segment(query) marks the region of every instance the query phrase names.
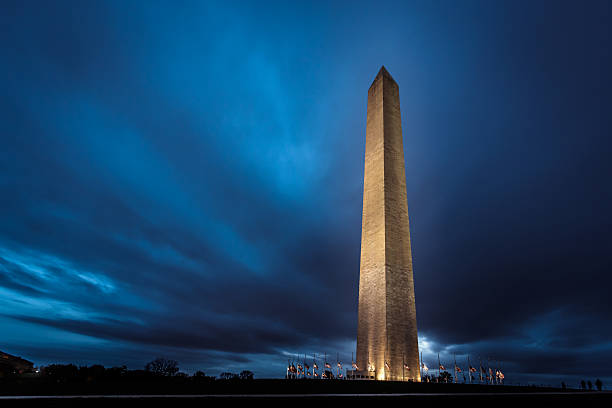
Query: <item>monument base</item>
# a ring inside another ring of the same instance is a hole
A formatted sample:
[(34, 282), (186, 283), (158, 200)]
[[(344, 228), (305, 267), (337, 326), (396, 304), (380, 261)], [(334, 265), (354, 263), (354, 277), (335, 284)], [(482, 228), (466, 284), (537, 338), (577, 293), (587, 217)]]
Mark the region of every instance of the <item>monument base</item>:
[(375, 373), (373, 372), (368, 371), (364, 370), (346, 370), (346, 379), (353, 380), (375, 380)]

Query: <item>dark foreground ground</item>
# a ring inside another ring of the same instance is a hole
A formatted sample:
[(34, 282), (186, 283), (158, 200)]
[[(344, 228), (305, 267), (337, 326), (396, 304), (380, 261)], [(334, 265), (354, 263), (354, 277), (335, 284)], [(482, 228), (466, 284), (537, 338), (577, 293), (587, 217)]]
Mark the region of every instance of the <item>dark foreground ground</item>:
[(306, 405), (311, 406), (359, 406), (363, 405), (376, 406), (382, 405), (405, 406), (416, 404), (426, 404), (430, 406), (512, 406), (521, 407), (521, 404), (541, 404), (545, 407), (552, 406), (565, 406), (569, 404), (580, 407), (599, 406), (611, 406), (612, 394), (605, 392), (587, 392), (583, 393), (519, 393), (469, 394), (465, 393), (453, 394), (364, 394), (360, 395), (350, 394), (335, 394), (323, 395), (319, 394), (271, 395), (233, 395), (129, 396), (95, 396), (45, 397), (22, 399), (8, 399), (0, 398), (0, 407), (24, 406), (41, 407), (90, 407), (95, 406), (114, 407), (148, 407), (153, 406), (172, 407), (233, 406), (261, 406), (266, 407)]
[(149, 381), (113, 382), (106, 381), (71, 383), (53, 383), (46, 381), (22, 381), (0, 382), (0, 407), (11, 406), (60, 407), (85, 406), (135, 407), (142, 406), (159, 406), (178, 407), (256, 404), (266, 406), (286, 406), (304, 403), (309, 405), (328, 404), (385, 404), (402, 405), (423, 403), (436, 405), (457, 404), (511, 404), (515, 406), (524, 403), (543, 403), (547, 406), (570, 403), (582, 406), (612, 406), (612, 392), (583, 392), (540, 387), (496, 386), (461, 384), (439, 384), (365, 381), (287, 380), (214, 381), (199, 382), (163, 379)]

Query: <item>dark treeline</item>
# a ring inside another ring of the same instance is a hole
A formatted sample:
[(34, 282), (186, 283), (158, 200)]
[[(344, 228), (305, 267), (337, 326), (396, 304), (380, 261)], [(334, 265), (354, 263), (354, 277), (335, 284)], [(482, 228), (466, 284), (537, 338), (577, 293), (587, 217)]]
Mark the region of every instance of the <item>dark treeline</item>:
[[(191, 376), (186, 373), (180, 371), (177, 361), (159, 358), (147, 364), (144, 369), (128, 370), (126, 366), (107, 368), (101, 365), (83, 366), (77, 366), (73, 364), (54, 364), (41, 367), (36, 376), (29, 375), (29, 378), (37, 377), (44, 380), (50, 380), (57, 383), (78, 382), (86, 382), (112, 380), (147, 379), (155, 379), (159, 380), (168, 379), (172, 377), (176, 379), (191, 379), (196, 382), (215, 381), (216, 377), (207, 375), (202, 371), (197, 371)], [(250, 370), (245, 370), (237, 374), (229, 372), (222, 372), (219, 376), (219, 380), (250, 380), (254, 379), (254, 375)]]
[(12, 370), (5, 370), (0, 376), (0, 394), (4, 395), (65, 394), (75, 394), (116, 393), (123, 394), (142, 393), (153, 394), (182, 392), (191, 393), (200, 392), (205, 393), (213, 389), (224, 388), (224, 384), (235, 384), (254, 380), (254, 373), (248, 370), (244, 370), (239, 373), (221, 372), (218, 377), (208, 375), (202, 371), (198, 371), (191, 375), (180, 371), (178, 363), (173, 360), (159, 358), (150, 362), (142, 369), (129, 370), (126, 366), (114, 367), (106, 367), (102, 365), (80, 366), (72, 364), (52, 364), (45, 366), (41, 366), (38, 370), (22, 373)]
[[(78, 367), (73, 364), (54, 364), (41, 367), (36, 377), (59, 383), (76, 382), (86, 382), (112, 380), (147, 379), (166, 380), (170, 378), (179, 379), (190, 379), (196, 382), (216, 381), (216, 377), (207, 375), (202, 371), (198, 371), (191, 375), (180, 371), (178, 362), (162, 358), (158, 358), (148, 363), (147, 363), (143, 370), (128, 370), (126, 366), (107, 368), (101, 365), (83, 366)], [(222, 372), (219, 376), (218, 380), (250, 380), (254, 379), (254, 374), (248, 370), (244, 370), (237, 374), (229, 372)]]

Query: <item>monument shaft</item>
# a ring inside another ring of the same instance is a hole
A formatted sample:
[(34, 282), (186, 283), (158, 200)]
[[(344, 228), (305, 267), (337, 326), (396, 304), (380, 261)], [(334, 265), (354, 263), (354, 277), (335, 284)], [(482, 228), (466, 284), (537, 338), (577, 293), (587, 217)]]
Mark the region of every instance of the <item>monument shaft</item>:
[(358, 372), (381, 380), (409, 380), (420, 381), (416, 316), (410, 236), (398, 85), (383, 66), (368, 91), (364, 184), (359, 294), (357, 353)]

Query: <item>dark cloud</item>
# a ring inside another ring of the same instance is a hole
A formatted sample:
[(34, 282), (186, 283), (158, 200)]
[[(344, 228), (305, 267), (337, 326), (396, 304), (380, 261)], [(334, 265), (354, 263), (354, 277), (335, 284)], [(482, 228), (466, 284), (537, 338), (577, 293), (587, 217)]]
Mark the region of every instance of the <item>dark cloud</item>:
[(610, 363), (609, 322), (612, 305), (607, 295), (611, 259), (610, 116), (610, 8), (608, 3), (531, 5), (472, 3), (455, 8), (433, 4), (354, 6), (276, 5), (272, 14), (266, 7), (189, 4), (185, 6), (67, 2), (35, 5), (13, 1), (0, 12), (2, 67), (0, 186), (0, 321), (8, 334), (0, 348), (45, 363), (62, 360), (138, 367), (161, 354), (179, 360), (187, 369), (254, 369), (259, 376), (282, 376), (287, 354), (325, 352), (347, 361), (355, 341), (367, 86), (383, 62), (400, 84), (419, 329), (425, 360), (473, 357), (501, 361), (513, 381), (559, 381), (601, 371)]

